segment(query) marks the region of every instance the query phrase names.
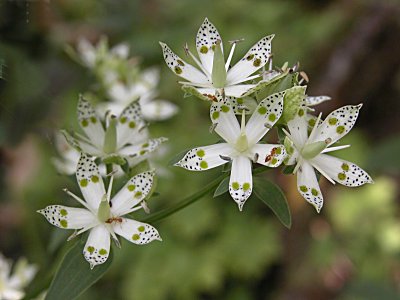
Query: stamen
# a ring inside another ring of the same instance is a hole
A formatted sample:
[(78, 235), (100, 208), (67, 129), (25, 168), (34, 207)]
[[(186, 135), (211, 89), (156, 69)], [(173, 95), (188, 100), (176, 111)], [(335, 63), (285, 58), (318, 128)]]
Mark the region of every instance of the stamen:
[[(113, 181), (114, 176), (112, 174), (111, 176), (108, 188), (107, 195), (107, 201), (110, 202), (110, 198), (112, 189)], [(111, 173), (113, 173), (112, 171)]]
[(253, 158), (253, 162), (256, 163), (257, 162), (259, 158), (259, 154), (257, 153), (256, 152)]
[(262, 74), (255, 74), (257, 75), (250, 76), (243, 79), (244, 78), (231, 82), (229, 82), (229, 85), (233, 85), (241, 83), (247, 81), (258, 78), (262, 76)]
[(327, 148), (320, 153), (326, 153), (339, 150), (347, 148), (351, 146), (352, 145), (343, 145), (341, 146), (337, 146), (329, 148)]
[(215, 123), (211, 124), (211, 125), (209, 129), (209, 132), (212, 133), (213, 133), (218, 124), (219, 123)]
[(319, 167), (318, 165), (314, 164), (312, 164), (313, 167), (321, 173), (321, 175), (322, 175), (329, 181), (333, 184), (335, 184), (335, 181), (329, 177), (329, 175), (324, 171), (320, 168)]
[(211, 83), (210, 85), (198, 83), (188, 82), (182, 81), (178, 81), (178, 83), (185, 85), (197, 87), (208, 88), (212, 88)]
[(139, 204), (141, 204), (141, 208), (144, 208), (142, 209), (146, 212), (145, 213), (149, 214), (150, 212), (150, 208), (148, 206), (146, 201), (144, 200)]
[(84, 200), (83, 200), (71, 192), (66, 188), (64, 188), (63, 191), (68, 194), (68, 195), (72, 197), (80, 203), (86, 208), (93, 213), (93, 211)]
[(140, 205), (141, 206), (136, 206), (126, 212), (125, 215), (128, 214), (129, 214), (135, 211), (139, 210), (143, 208), (145, 211), (146, 213), (146, 210)]
[(318, 125), (319, 124), (322, 114), (321, 112), (318, 116), (318, 117), (310, 134), (308, 140), (308, 142), (312, 142), (316, 133), (318, 126)]
[(233, 56), (234, 51), (236, 46), (237, 41), (232, 41), (231, 46), (232, 44), (229, 55), (228, 54), (228, 58), (225, 65), (225, 70), (227, 71), (229, 68), (231, 60)]
[(184, 48), (186, 54), (190, 54), (189, 55), (202, 71), (206, 74), (209, 79), (211, 78), (211, 74), (207, 71), (201, 63), (191, 52), (188, 47), (188, 45), (186, 42)]

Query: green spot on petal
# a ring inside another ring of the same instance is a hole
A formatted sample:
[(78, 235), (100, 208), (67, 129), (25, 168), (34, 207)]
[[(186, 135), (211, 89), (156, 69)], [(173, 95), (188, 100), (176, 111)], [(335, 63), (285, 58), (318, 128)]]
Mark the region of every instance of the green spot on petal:
[(271, 164), (274, 165), (279, 161), (275, 158), (274, 157), (271, 161)]
[(318, 196), (319, 192), (314, 188), (311, 189), (311, 194), (314, 196)]
[(275, 149), (275, 154), (280, 155), (282, 152), (282, 148), (278, 147)]
[(197, 151), (196, 154), (196, 155), (200, 157), (204, 157), (205, 155), (205, 151), (202, 149), (201, 149)]
[(330, 118), (328, 121), (329, 125), (332, 125), (333, 126), (334, 124), (335, 126), (338, 120), (337, 118)]
[(240, 186), (238, 182), (233, 182), (232, 184), (232, 188), (233, 190), (237, 190), (241, 187)]
[(90, 120), (94, 125), (97, 121), (96, 117), (92, 116), (91, 118), (90, 116)]
[(276, 120), (276, 115), (272, 113), (272, 115), (271, 113), (268, 117), (269, 121), (273, 122), (274, 121)]
[(246, 191), (250, 189), (250, 183), (247, 183), (247, 182), (243, 184), (243, 190)]
[(177, 62), (179, 65), (184, 66), (185, 64), (183, 61), (178, 59)]
[(304, 185), (303, 185), (299, 187), (301, 192), (305, 192), (304, 193), (308, 191), (308, 188)]
[(200, 166), (203, 170), (204, 169), (208, 168), (208, 163), (207, 162), (203, 160), (203, 161), (200, 162)]
[(145, 231), (145, 227), (143, 226), (139, 226), (138, 229), (139, 232), (144, 232)]
[(339, 173), (338, 175), (338, 179), (341, 180), (345, 180), (347, 176), (343, 173)]
[(137, 191), (134, 196), (137, 198), (140, 198), (142, 196), (142, 192), (141, 191)]
[(311, 119), (308, 121), (308, 125), (311, 127), (315, 127), (314, 126), (316, 122), (315, 119)]
[(94, 174), (91, 178), (92, 182), (95, 183), (99, 182), (99, 177), (95, 175)]
[(243, 104), (244, 102), (243, 98), (238, 98), (237, 101), (238, 104)]
[(68, 214), (67, 210), (63, 209), (61, 209), (60, 212), (61, 215), (65, 217), (65, 216), (69, 215)]
[(220, 112), (216, 111), (212, 113), (212, 117), (214, 120), (219, 118), (219, 113)]
[(126, 117), (121, 117), (120, 120), (121, 125), (122, 124), (126, 123), (127, 119)]
[(182, 69), (180, 67), (176, 66), (175, 66), (174, 70), (177, 75), (178, 73), (178, 75), (182, 73)]
[(147, 153), (147, 151), (146, 150), (142, 150), (138, 153), (141, 155), (143, 155)]
[(135, 128), (136, 127), (136, 123), (134, 121), (130, 121), (129, 123), (129, 127), (131, 128)]
[(253, 59), (254, 58), (254, 54), (251, 54), (249, 55), (245, 58), (249, 61)]
[(262, 115), (264, 115), (267, 111), (266, 107), (262, 106), (258, 109), (258, 113)]
[(345, 129), (345, 127), (341, 125), (342, 126), (338, 126), (336, 129), (336, 131), (339, 135), (340, 134), (344, 133)]
[(63, 228), (67, 228), (68, 224), (69, 223), (65, 220), (60, 220), (60, 224)]
[(133, 234), (132, 239), (133, 240), (135, 241), (140, 239), (140, 238), (139, 234)]
[(298, 111), (298, 115), (301, 117), (304, 115), (304, 111), (305, 110), (301, 109)]
[(345, 172), (349, 171), (349, 165), (345, 163), (343, 163), (341, 167), (343, 171), (344, 170)]
[(226, 105), (222, 105), (221, 108), (222, 111), (226, 113), (227, 112), (229, 111), (229, 107)]
[(254, 60), (253, 65), (253, 66), (258, 67), (261, 65), (261, 60), (258, 58)]
[(135, 185), (131, 184), (132, 185), (128, 185), (128, 187), (127, 187), (129, 191), (134, 191), (135, 187)]
[(205, 54), (208, 52), (208, 47), (204, 45), (200, 48), (200, 53)]
[(88, 183), (87, 179), (81, 179), (80, 181), (80, 185), (81, 187), (85, 187), (89, 184)]
[(109, 252), (105, 249), (100, 249), (99, 252), (100, 255), (105, 255)]
[(87, 119), (83, 119), (81, 122), (81, 124), (83, 127), (87, 127), (88, 126), (88, 122)]
[(142, 148), (146, 148), (149, 147), (149, 143), (144, 143), (142, 146)]
[(87, 250), (91, 255), (95, 250), (96, 249), (92, 246), (88, 246), (87, 249)]

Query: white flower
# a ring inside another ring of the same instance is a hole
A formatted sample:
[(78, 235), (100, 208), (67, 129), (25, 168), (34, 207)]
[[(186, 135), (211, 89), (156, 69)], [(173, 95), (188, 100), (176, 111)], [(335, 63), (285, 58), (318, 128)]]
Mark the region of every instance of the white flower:
[(288, 145), (287, 150), (291, 157), (286, 164), (293, 164), (298, 161), (293, 173), (297, 173), (297, 187), (300, 194), (310, 203), (314, 206), (319, 213), (323, 205), (323, 199), (314, 168), (330, 181), (334, 184), (337, 182), (346, 186), (353, 187), (373, 182), (370, 176), (362, 169), (355, 164), (326, 154), (333, 151), (343, 149), (351, 145), (346, 145), (330, 147), (349, 132), (355, 123), (362, 105), (354, 106), (344, 106), (330, 113), (321, 124), (319, 116), (309, 136), (307, 117), (303, 109), (299, 109), (299, 114), (292, 120), (288, 122), (289, 132), (285, 131), (292, 145)]
[(87, 137), (77, 134), (75, 139), (64, 133), (69, 143), (77, 149), (96, 157), (101, 157), (106, 164), (108, 159), (112, 159), (125, 158), (125, 159), (138, 158), (144, 159), (149, 153), (153, 151), (162, 143), (167, 140), (164, 138), (148, 139), (147, 134), (145, 129), (146, 125), (141, 116), (140, 104), (134, 102), (124, 109), (119, 117), (111, 117), (106, 125), (105, 131), (103, 126), (92, 105), (81, 96), (78, 103), (78, 120), (81, 127)]
[(76, 169), (76, 166), (80, 156), (80, 152), (71, 146), (67, 143), (64, 136), (60, 133), (55, 133), (55, 146), (57, 150), (60, 157), (53, 157), (52, 162), (55, 167), (60, 174), (70, 175), (75, 173)]
[(240, 126), (227, 99), (221, 99), (212, 105), (210, 111), (211, 119), (215, 127), (215, 131), (227, 142), (213, 145), (194, 148), (187, 153), (176, 165), (194, 171), (201, 171), (210, 169), (232, 161), (232, 166), (229, 187), (230, 194), (241, 211), (245, 202), (252, 193), (252, 161), (270, 167), (278, 167), (286, 156), (284, 145), (265, 144), (259, 143), (261, 139), (278, 120), (282, 113), (284, 92), (280, 92), (272, 95), (261, 101), (245, 126), (245, 116), (243, 112), (242, 117), (242, 121)]
[(24, 294), (23, 290), (31, 281), (35, 275), (37, 271), (37, 267), (33, 265), (27, 263), (26, 259), (19, 259), (14, 267), (13, 273), (11, 275), (11, 262), (4, 257), (0, 252), (0, 299), (5, 300), (18, 300), (23, 298)]
[(74, 237), (90, 229), (89, 236), (83, 251), (84, 257), (90, 264), (91, 268), (106, 261), (109, 255), (110, 249), (110, 235), (119, 246), (119, 244), (116, 234), (121, 236), (131, 242), (137, 244), (146, 244), (154, 240), (161, 240), (161, 239), (156, 229), (148, 224), (139, 222), (122, 216), (142, 208), (141, 203), (150, 192), (153, 184), (154, 172), (145, 172), (132, 177), (118, 193), (111, 200), (112, 178), (107, 193), (106, 193), (103, 180), (99, 173), (98, 168), (91, 158), (84, 154), (82, 154), (77, 167), (76, 177), (84, 200), (68, 191), (66, 192), (86, 208), (82, 208), (68, 207), (60, 205), (56, 205), (48, 206), (44, 209), (37, 211), (43, 214), (50, 223), (60, 228), (78, 230), (71, 236)]
[(133, 79), (126, 83), (119, 80), (114, 80), (109, 86), (108, 93), (112, 101), (102, 104), (99, 108), (103, 111), (110, 110), (113, 114), (118, 114), (129, 104), (133, 101), (139, 99), (139, 101), (144, 119), (150, 121), (159, 121), (168, 119), (177, 113), (178, 109), (176, 105), (166, 100), (156, 99), (157, 95), (156, 88), (158, 84), (160, 76), (159, 75), (159, 70), (155, 68), (151, 68), (143, 71), (141, 75), (140, 73), (139, 79)]
[(96, 46), (92, 45), (87, 39), (81, 38), (78, 42), (77, 49), (78, 53), (83, 64), (87, 67), (91, 69), (95, 67), (98, 62), (104, 60), (112, 58), (116, 58), (125, 59), (129, 56), (129, 46), (123, 43), (115, 46), (109, 50), (108, 48), (106, 39), (101, 39)]
[(221, 92), (222, 88), (227, 96), (240, 97), (256, 85), (243, 83), (262, 76), (258, 74), (251, 77), (251, 75), (264, 66), (271, 57), (271, 41), (275, 35), (270, 35), (263, 38), (252, 47), (244, 56), (240, 61), (230, 68), (231, 61), (237, 41), (232, 42), (232, 46), (226, 63), (223, 54), (222, 39), (214, 25), (206, 18), (198, 31), (196, 38), (196, 47), (200, 61), (186, 48), (187, 53), (189, 54), (200, 69), (200, 70), (184, 61), (179, 57), (164, 43), (160, 42), (167, 65), (177, 75), (187, 80), (181, 84), (196, 87), (201, 94), (214, 95), (217, 90)]

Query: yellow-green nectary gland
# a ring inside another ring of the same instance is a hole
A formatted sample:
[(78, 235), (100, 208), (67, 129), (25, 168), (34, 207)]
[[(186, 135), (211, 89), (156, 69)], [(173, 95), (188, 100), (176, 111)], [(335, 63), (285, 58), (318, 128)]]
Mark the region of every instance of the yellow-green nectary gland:
[(213, 63), (212, 74), (211, 74), (213, 86), (216, 88), (222, 88), (225, 86), (227, 74), (225, 67), (225, 62), (221, 47), (220, 42), (215, 47)]
[(315, 157), (323, 151), (327, 146), (327, 144), (323, 141), (318, 141), (320, 142), (316, 142), (309, 144), (305, 145), (301, 152), (301, 155), (306, 159), (311, 159)]
[(132, 240), (136, 240), (135, 241), (140, 239), (140, 238), (139, 234), (133, 234), (132, 239)]
[(88, 184), (88, 180), (84, 178), (85, 179), (81, 179), (79, 183), (81, 187), (86, 187)]
[(204, 157), (205, 155), (205, 151), (203, 149), (199, 149), (196, 153), (197, 156), (200, 157)]
[(99, 177), (95, 175), (94, 174), (91, 178), (92, 182), (95, 183), (99, 182)]
[(65, 217), (66, 215), (67, 217), (68, 213), (65, 209), (61, 209), (60, 212), (61, 215)]
[(109, 124), (109, 125), (106, 131), (104, 140), (103, 151), (106, 153), (111, 153), (115, 152), (117, 144), (117, 136), (116, 125), (117, 121), (116, 118), (111, 118)]
[(301, 185), (303, 186), (300, 186), (300, 191), (305, 192), (309, 191), (308, 190), (308, 189), (305, 185)]
[(208, 163), (206, 161), (202, 160), (200, 163), (200, 167), (203, 169), (209, 168), (208, 167)]
[(103, 222), (104, 222), (110, 218), (110, 207), (105, 195), (104, 195), (99, 205), (97, 216), (100, 221)]
[(60, 224), (63, 228), (67, 228), (68, 224), (69, 223), (65, 220), (60, 220)]
[(247, 183), (247, 182), (243, 184), (243, 190), (246, 191), (250, 189), (250, 183)]
[(237, 190), (241, 187), (240, 186), (238, 182), (233, 182), (232, 185), (232, 189)]
[(106, 255), (108, 253), (106, 249), (100, 249), (99, 252), (100, 255)]

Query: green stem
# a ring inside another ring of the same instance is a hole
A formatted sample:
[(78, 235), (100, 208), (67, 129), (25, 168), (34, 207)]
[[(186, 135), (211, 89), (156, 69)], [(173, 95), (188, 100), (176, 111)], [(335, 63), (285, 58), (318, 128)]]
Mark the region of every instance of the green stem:
[[(113, 172), (113, 165), (111, 162), (110, 164), (106, 164), (106, 175), (107, 175)], [(109, 178), (105, 180), (107, 180), (107, 184), (111, 183), (110, 182), (110, 178), (112, 177), (107, 177)]]
[[(211, 191), (215, 189), (224, 178), (230, 176), (228, 175), (224, 174), (209, 183), (199, 191), (183, 199), (175, 205), (171, 207), (162, 210), (142, 220), (143, 222), (150, 223), (156, 222), (161, 220), (167, 217), (193, 203), (200, 199), (206, 195)], [(266, 167), (258, 167), (253, 170), (253, 175), (258, 174), (270, 169)]]

